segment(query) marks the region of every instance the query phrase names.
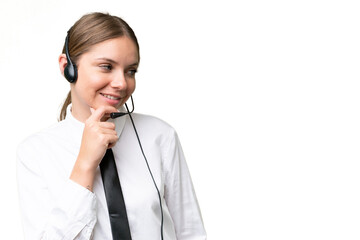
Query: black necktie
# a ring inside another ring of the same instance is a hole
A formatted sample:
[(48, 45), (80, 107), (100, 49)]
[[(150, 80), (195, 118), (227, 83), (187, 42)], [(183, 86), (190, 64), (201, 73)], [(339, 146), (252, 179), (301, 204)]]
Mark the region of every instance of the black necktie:
[(131, 240), (131, 236), (129, 226), (125, 205), (120, 183), (117, 171), (114, 157), (113, 153), (111, 149), (107, 149), (106, 153), (102, 160), (100, 164), (100, 169), (103, 182), (108, 209), (110, 220), (113, 240)]

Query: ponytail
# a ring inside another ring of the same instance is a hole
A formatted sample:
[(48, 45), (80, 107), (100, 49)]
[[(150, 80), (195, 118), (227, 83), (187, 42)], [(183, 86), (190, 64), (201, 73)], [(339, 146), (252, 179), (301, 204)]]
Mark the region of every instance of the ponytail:
[(66, 118), (67, 108), (70, 103), (71, 105), (71, 92), (70, 90), (65, 100), (61, 109), (61, 110), (58, 121), (61, 121), (65, 119)]

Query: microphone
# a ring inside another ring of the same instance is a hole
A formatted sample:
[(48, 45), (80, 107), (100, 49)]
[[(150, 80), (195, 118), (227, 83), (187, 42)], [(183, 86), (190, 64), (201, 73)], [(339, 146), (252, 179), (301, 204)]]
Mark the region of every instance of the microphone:
[(129, 113), (116, 112), (112, 112), (114, 113), (110, 113), (110, 118), (114, 119), (125, 115)]
[(129, 113), (129, 111), (128, 107), (126, 103), (125, 104), (127, 110), (126, 114), (125, 112), (116, 112), (110, 113), (110, 118), (114, 119), (131, 113), (134, 111), (134, 103), (132, 95), (130, 97), (131, 99), (132, 105), (132, 109)]

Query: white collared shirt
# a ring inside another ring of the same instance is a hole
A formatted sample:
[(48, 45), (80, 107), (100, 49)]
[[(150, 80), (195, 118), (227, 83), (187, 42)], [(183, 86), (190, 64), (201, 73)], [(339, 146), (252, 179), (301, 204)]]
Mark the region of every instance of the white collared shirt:
[[(17, 155), (17, 172), (20, 202), (25, 239), (34, 240), (39, 239), (90, 240), (112, 240), (110, 223), (104, 191), (99, 168), (97, 170), (92, 192), (69, 179), (69, 177), (79, 152), (84, 124), (73, 117), (69, 105), (66, 119), (40, 132), (29, 137), (18, 146)], [(186, 162), (178, 138), (174, 129), (164, 122), (156, 118), (138, 114), (132, 114), (142, 145), (161, 195), (164, 218), (164, 240), (205, 240), (206, 236), (199, 208)], [(126, 206), (132, 239), (137, 240), (160, 240), (160, 228), (161, 216), (158, 195), (143, 157), (132, 125), (127, 115), (114, 120), (119, 138), (113, 150)]]

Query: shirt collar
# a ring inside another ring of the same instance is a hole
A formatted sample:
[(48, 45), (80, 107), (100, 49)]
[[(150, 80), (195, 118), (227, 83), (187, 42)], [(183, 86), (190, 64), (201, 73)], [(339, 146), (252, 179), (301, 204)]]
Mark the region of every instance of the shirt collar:
[[(72, 104), (69, 104), (67, 107), (66, 120), (68, 121), (77, 128), (82, 130), (83, 132), (84, 125), (85, 124), (75, 118), (72, 114), (71, 110)], [(117, 134), (119, 138), (121, 134), (125, 125), (126, 119), (125, 117), (119, 117), (115, 119), (111, 119), (111, 118), (106, 121), (115, 123), (115, 129), (117, 133)], [(119, 109), (120, 112), (126, 112), (125, 108), (122, 105)]]

